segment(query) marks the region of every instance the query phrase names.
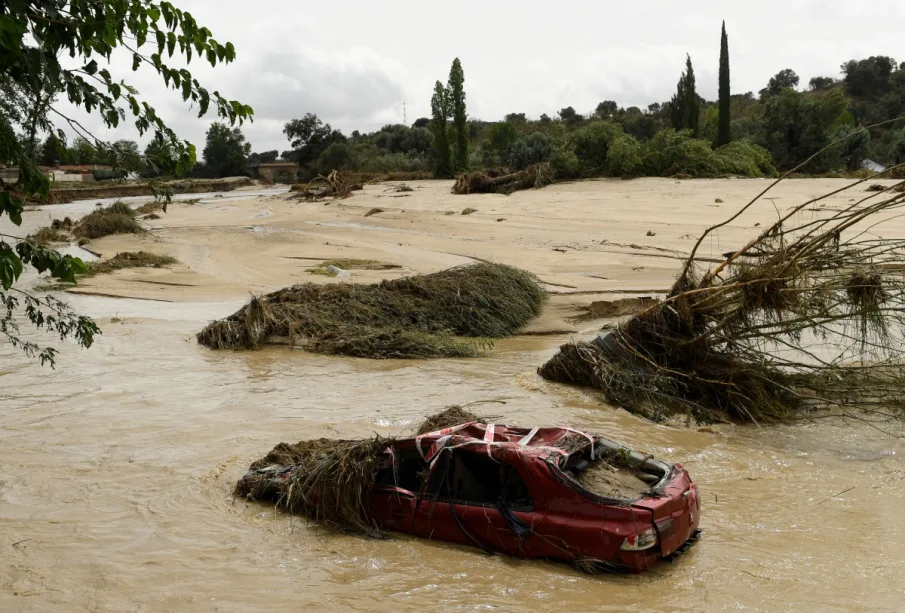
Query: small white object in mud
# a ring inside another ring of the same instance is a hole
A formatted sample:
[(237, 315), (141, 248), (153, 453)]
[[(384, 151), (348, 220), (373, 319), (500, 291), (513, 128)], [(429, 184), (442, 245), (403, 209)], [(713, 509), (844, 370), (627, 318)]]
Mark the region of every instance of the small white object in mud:
[(334, 265), (327, 265), (326, 270), (334, 276), (340, 278), (351, 278), (351, 273), (338, 267)]

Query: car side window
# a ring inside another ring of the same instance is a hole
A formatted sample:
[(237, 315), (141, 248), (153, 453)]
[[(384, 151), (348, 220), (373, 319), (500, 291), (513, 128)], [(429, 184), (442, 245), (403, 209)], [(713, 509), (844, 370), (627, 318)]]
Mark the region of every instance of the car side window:
[(511, 509), (521, 511), (533, 509), (533, 504), (527, 487), (516, 469), (508, 463), (500, 463), (490, 457), (485, 453), (465, 449), (444, 453), (435, 467), (428, 490), (430, 494), (462, 504), (485, 506), (497, 506), (501, 502)]

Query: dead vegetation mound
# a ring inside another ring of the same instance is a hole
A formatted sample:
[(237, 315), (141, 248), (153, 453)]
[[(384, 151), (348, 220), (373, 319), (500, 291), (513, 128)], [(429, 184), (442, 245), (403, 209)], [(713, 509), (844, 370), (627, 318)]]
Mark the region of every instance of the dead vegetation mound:
[(163, 203), (157, 202), (152, 201), (144, 204), (133, 210), (136, 215), (146, 215), (155, 214), (161, 211), (165, 211)]
[(416, 431), (418, 435), (434, 432), (454, 426), (471, 422), (479, 422), (486, 423), (487, 418), (477, 415), (458, 405), (453, 405), (448, 407), (441, 412), (429, 416), (417, 426)]
[(147, 267), (158, 268), (178, 263), (178, 260), (170, 256), (155, 254), (143, 251), (137, 252), (122, 252), (107, 260), (91, 262), (87, 264), (89, 275), (109, 273), (118, 270), (134, 268), (145, 268)]
[(335, 269), (347, 270), (394, 270), (403, 268), (399, 265), (390, 263), (385, 263), (374, 260), (364, 259), (335, 259), (321, 262), (309, 271), (310, 274), (314, 274), (328, 276), (336, 276)]
[(272, 498), (273, 488), (272, 480), (282, 477), (288, 480), (287, 494), (277, 498), (277, 506), (293, 513), (301, 513), (336, 530), (378, 536), (380, 531), (369, 511), (368, 495), (375, 482), (376, 474), (389, 441), (380, 437), (362, 440), (336, 440), (324, 439), (304, 441), (291, 445), (282, 442), (264, 458), (251, 465), (252, 472), (272, 467), (292, 470), (287, 476), (269, 472), (262, 472), (239, 480), (234, 491), (235, 496), (255, 500)]
[(71, 240), (71, 236), (68, 231), (61, 230), (58, 225), (61, 220), (54, 220), (52, 226), (48, 227), (43, 227), (37, 230), (34, 234), (30, 235), (30, 239), (36, 243), (43, 246), (55, 243), (67, 243)]
[(95, 239), (114, 234), (139, 234), (147, 232), (135, 219), (137, 213), (124, 203), (118, 201), (105, 208), (99, 208), (84, 217), (72, 227), (72, 234), (79, 238)]
[(452, 193), (463, 195), (475, 193), (487, 193), (510, 194), (516, 191), (543, 187), (552, 183), (554, 178), (554, 174), (551, 164), (543, 162), (513, 173), (499, 174), (499, 171), (479, 171), (463, 174), (458, 177), (452, 189)]
[(225, 319), (211, 323), (197, 335), (198, 342), (213, 349), (258, 349), (271, 336), (288, 337), (291, 343), (313, 352), (375, 358), (474, 357), (487, 343), (486, 339), (510, 336), (540, 312), (546, 294), (535, 277), (528, 272), (500, 264), (478, 263), (431, 274), (384, 281), (377, 284), (305, 284), (286, 288), (252, 300), (236, 313)]
[[(303, 514), (336, 530), (372, 536), (381, 536), (380, 530), (369, 511), (368, 495), (375, 482), (378, 469), (387, 456), (386, 451), (394, 439), (377, 436), (369, 439), (345, 440), (324, 439), (301, 441), (294, 444), (280, 443), (263, 458), (253, 463), (245, 477), (238, 481), (234, 490), (235, 496), (251, 500), (276, 500), (277, 506), (290, 512)], [(427, 417), (418, 427), (417, 433), (421, 434), (473, 421), (480, 421), (480, 418), (458, 406), (452, 406), (439, 413)]]
[[(815, 198), (784, 212), (779, 220), (737, 251), (726, 253), (724, 262), (708, 269), (706, 259), (696, 260), (697, 251), (706, 237), (761, 200), (762, 193), (728, 220), (707, 230), (698, 241), (667, 298), (640, 311), (610, 333), (593, 341), (568, 344), (538, 371), (546, 379), (602, 389), (611, 402), (656, 420), (678, 411), (702, 422), (729, 420), (760, 423), (787, 420), (813, 410), (862, 411), (887, 418), (904, 415), (900, 407), (905, 406), (905, 371), (900, 367), (905, 357), (905, 277), (890, 272), (905, 258), (905, 239), (882, 237), (881, 221), (905, 205), (905, 196), (888, 192), (879, 198), (872, 193), (840, 210), (821, 210), (816, 220), (798, 214), (836, 193)], [(851, 229), (872, 221), (870, 235)]]

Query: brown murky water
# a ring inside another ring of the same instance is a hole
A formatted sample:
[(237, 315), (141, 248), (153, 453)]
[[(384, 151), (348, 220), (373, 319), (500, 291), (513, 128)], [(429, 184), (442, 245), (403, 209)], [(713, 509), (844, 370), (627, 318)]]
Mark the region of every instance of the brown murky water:
[[(105, 333), (87, 353), (63, 344), (56, 372), (27, 362), (6, 345), (0, 351), (0, 612), (90, 611), (475, 611), (905, 611), (905, 475), (902, 438), (882, 434), (866, 424), (824, 420), (796, 427), (723, 429), (715, 433), (656, 425), (600, 404), (597, 396), (542, 382), (533, 372), (565, 337), (504, 340), (488, 359), (417, 362), (378, 362), (317, 356), (276, 348), (254, 353), (214, 353), (196, 345), (193, 334), (208, 320), (232, 312), (236, 304), (173, 304), (73, 296), (72, 306), (97, 318)], [(604, 433), (664, 459), (684, 463), (699, 485), (704, 499), (703, 539), (679, 560), (645, 576), (585, 576), (564, 565), (487, 556), (476, 550), (404, 537), (379, 542), (338, 535), (265, 507), (231, 500), (230, 488), (251, 462), (279, 441), (324, 436), (361, 436), (400, 433), (426, 413), (449, 404), (492, 398), (506, 399), (491, 411), (511, 423), (566, 423)], [(883, 425), (901, 437), (903, 427)]]

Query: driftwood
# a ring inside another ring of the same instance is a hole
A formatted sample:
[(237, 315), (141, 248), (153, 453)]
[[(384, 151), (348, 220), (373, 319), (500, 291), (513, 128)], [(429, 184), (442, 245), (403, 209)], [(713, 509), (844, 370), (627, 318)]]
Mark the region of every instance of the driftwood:
[(452, 193), (463, 195), (475, 193), (491, 193), (510, 194), (516, 191), (542, 187), (553, 182), (553, 171), (549, 163), (540, 163), (514, 173), (501, 174), (493, 171), (480, 171), (459, 175), (452, 189)]

